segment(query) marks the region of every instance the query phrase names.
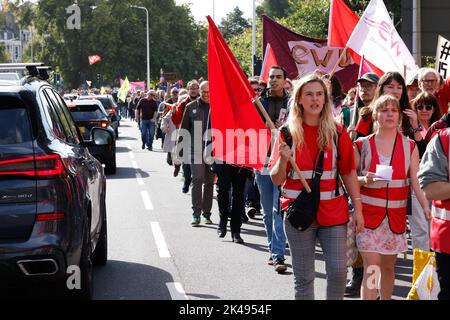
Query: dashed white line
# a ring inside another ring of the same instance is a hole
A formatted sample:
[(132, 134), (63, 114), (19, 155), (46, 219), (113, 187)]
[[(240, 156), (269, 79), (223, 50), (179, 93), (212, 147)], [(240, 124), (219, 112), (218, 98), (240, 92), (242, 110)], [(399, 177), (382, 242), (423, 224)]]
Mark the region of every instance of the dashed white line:
[(137, 172), (136, 175), (137, 183), (142, 186), (145, 185), (142, 177), (140, 173)]
[(138, 165), (136, 161), (133, 160), (132, 162), (131, 160), (132, 166), (134, 169), (138, 169)]
[(171, 256), (164, 238), (162, 231), (158, 222), (151, 222), (151, 227), (154, 238), (159, 254), (160, 258), (170, 258)]
[(171, 296), (172, 300), (188, 300), (188, 297), (185, 292), (180, 282), (167, 282), (166, 285), (168, 289)]
[(141, 196), (143, 200), (145, 208), (145, 209), (149, 211), (154, 210), (153, 204), (152, 203), (150, 199), (150, 197), (147, 191), (141, 191)]
[(134, 160), (132, 159), (136, 158), (134, 157), (134, 153), (131, 151), (128, 152), (130, 159)]

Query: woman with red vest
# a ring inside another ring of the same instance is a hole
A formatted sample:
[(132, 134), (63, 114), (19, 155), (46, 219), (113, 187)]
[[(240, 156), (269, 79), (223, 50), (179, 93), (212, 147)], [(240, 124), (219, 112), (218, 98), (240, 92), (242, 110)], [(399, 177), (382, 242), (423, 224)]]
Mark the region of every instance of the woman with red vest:
[[(417, 173), (419, 166), (419, 154), (414, 142), (400, 133), (398, 129), (400, 125), (401, 110), (398, 99), (389, 95), (384, 95), (373, 102), (373, 119), (377, 126), (377, 133), (358, 139), (355, 143), (355, 160), (358, 165), (358, 179), (361, 186), (361, 194), (365, 227), (365, 231), (357, 235), (357, 245), (364, 261), (364, 273), (361, 296), (365, 300), (375, 300), (377, 296), (378, 280), (380, 280), (380, 300), (391, 300), (395, 278), (394, 267), (397, 255), (407, 251), (406, 230), (406, 211), (409, 186), (410, 182), (418, 200), (424, 211), (425, 215), (429, 218), (430, 210), (424, 194), (420, 189), (417, 178)], [(383, 181), (376, 175), (378, 165), (383, 165), (392, 168), (392, 177), (387, 176)]]
[(282, 186), (280, 200), (282, 210), (286, 211), (288, 207), (304, 189), (298, 175), (292, 170), (289, 160), (292, 154), (306, 181), (310, 184), (321, 151), (324, 151), (323, 171), (320, 182), (320, 203), (314, 223), (304, 231), (300, 231), (292, 226), (288, 220), (284, 220), (285, 232), (291, 253), (293, 270), (295, 281), (295, 299), (314, 300), (315, 256), (315, 244), (318, 239), (322, 248), (325, 260), (327, 273), (327, 298), (336, 300), (343, 299), (346, 282), (346, 245), (347, 223), (349, 219), (348, 203), (342, 188), (341, 181), (337, 175), (341, 175), (343, 181), (355, 206), (355, 218), (358, 232), (362, 231), (364, 225), (361, 208), (361, 201), (352, 151), (352, 143), (347, 132), (337, 125), (332, 114), (332, 108), (326, 86), (319, 76), (313, 74), (304, 77), (297, 82), (290, 104), (290, 114), (288, 120), (288, 128), (293, 140), (293, 152), (281, 138), (276, 142), (270, 163), (272, 180), (277, 186)]
[(450, 129), (443, 129), (431, 140), (424, 155), (423, 155), (418, 176), (421, 187), (429, 200), (433, 200), (432, 205), (432, 215), (430, 235), (431, 235), (431, 249), (435, 252), (436, 258), (436, 269), (440, 286), (440, 291), (438, 295), (438, 300), (450, 300), (450, 182), (449, 178), (450, 162)]

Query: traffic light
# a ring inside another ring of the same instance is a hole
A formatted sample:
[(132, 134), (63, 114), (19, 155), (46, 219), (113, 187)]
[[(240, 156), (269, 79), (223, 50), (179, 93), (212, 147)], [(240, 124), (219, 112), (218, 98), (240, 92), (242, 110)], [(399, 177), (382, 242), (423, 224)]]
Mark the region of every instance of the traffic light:
[(100, 82), (101, 76), (100, 74), (97, 74), (97, 82)]

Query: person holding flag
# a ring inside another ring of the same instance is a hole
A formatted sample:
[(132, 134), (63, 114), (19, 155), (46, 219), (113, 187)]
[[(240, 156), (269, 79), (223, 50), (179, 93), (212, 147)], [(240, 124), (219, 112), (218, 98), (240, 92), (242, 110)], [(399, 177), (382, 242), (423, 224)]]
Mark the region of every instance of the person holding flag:
[(343, 300), (347, 276), (346, 257), (347, 225), (349, 218), (348, 203), (343, 191), (341, 181), (338, 177), (340, 175), (349, 194), (355, 209), (356, 232), (362, 232), (364, 225), (359, 188), (355, 166), (352, 142), (346, 130), (335, 122), (326, 85), (319, 75), (311, 74), (300, 79), (294, 89), (287, 126), (293, 141), (291, 150), (280, 133), (280, 140), (276, 141), (270, 163), (270, 174), (275, 187), (281, 186), (281, 208), (284, 212), (305, 188), (293, 172), (289, 159), (293, 154), (295, 162), (304, 174), (307, 181), (311, 182), (314, 169), (318, 162), (319, 154), (323, 155), (323, 172), (320, 182), (320, 202), (315, 221), (304, 232), (293, 227), (288, 220), (284, 218), (284, 227), (291, 253), (295, 284), (295, 298), (301, 300), (314, 300), (315, 256), (315, 246), (318, 239), (323, 251), (326, 265), (327, 293), (326, 298), (332, 300)]

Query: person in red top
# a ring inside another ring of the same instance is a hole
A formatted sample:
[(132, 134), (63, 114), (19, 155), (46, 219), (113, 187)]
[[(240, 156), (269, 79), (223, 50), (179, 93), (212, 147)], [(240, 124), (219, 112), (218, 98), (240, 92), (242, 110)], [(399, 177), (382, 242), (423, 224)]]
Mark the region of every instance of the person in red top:
[(320, 150), (325, 152), (322, 177), (320, 183), (321, 199), (315, 222), (305, 231), (300, 231), (292, 226), (287, 219), (284, 219), (284, 227), (292, 258), (292, 263), (295, 281), (295, 298), (307, 300), (314, 299), (315, 257), (315, 244), (318, 239), (324, 252), (327, 274), (327, 299), (343, 299), (346, 282), (346, 246), (347, 224), (349, 217), (348, 201), (344, 194), (338, 174), (340, 175), (355, 207), (356, 232), (362, 231), (364, 224), (361, 208), (361, 201), (352, 151), (352, 143), (347, 132), (339, 125), (334, 120), (326, 85), (319, 76), (313, 74), (304, 77), (296, 84), (290, 104), (290, 113), (288, 121), (288, 127), (293, 139), (293, 152), (283, 140), (278, 140), (275, 144), (270, 163), (272, 180), (275, 185), (282, 186), (280, 201), (284, 212), (304, 188), (298, 177), (291, 169), (289, 158), (293, 156), (305, 179), (310, 183)]
[(359, 139), (355, 143), (355, 162), (359, 164), (358, 173), (358, 179), (361, 186), (361, 194), (365, 226), (365, 230), (356, 236), (357, 246), (362, 256), (364, 264), (364, 274), (361, 292), (362, 300), (373, 300), (377, 299), (378, 280), (380, 280), (380, 300), (390, 300), (392, 295), (395, 277), (394, 268), (398, 253), (407, 251), (406, 230), (406, 217), (409, 182), (423, 210), (424, 215), (429, 219), (430, 211), (425, 195), (420, 189), (417, 177), (419, 166), (419, 152), (414, 142), (400, 133), (398, 129), (401, 117), (401, 108), (398, 99), (389, 95), (383, 95), (373, 102), (373, 118), (377, 125), (376, 133)]

